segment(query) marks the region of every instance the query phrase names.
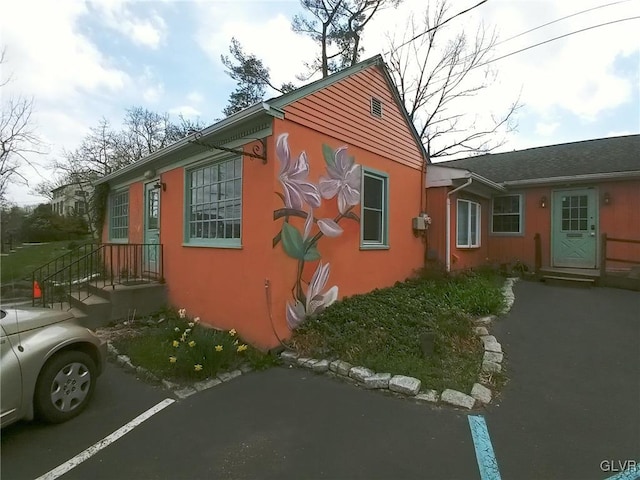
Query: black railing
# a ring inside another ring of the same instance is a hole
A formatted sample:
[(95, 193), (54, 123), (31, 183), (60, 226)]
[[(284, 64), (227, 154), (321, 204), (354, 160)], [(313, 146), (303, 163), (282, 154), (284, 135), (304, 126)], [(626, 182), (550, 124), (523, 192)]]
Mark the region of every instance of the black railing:
[(94, 244), (92, 249), (81, 247), (65, 255), (64, 261), (52, 261), (32, 273), (33, 287), (32, 304), (36, 306), (59, 307), (64, 308), (66, 303), (70, 308), (70, 297), (81, 301), (92, 295), (90, 286), (99, 289), (111, 286), (114, 290), (117, 285), (130, 285), (155, 281), (164, 281), (163, 272), (163, 250), (161, 244)]

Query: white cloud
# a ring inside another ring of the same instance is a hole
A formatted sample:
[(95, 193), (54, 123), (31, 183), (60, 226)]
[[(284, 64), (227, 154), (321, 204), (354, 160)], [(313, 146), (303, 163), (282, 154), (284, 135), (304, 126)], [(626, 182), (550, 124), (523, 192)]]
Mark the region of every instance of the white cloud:
[(105, 21), (106, 25), (124, 35), (132, 42), (137, 45), (156, 49), (163, 43), (166, 36), (167, 26), (163, 18), (154, 12), (149, 14), (144, 18), (137, 18), (127, 7), (127, 2), (120, 0), (113, 1), (101, 1), (91, 5), (97, 8)]
[(164, 92), (164, 87), (160, 82), (159, 84), (153, 85), (147, 87), (143, 90), (142, 95), (143, 99), (148, 103), (157, 103), (161, 99)]
[(199, 117), (201, 114), (201, 112), (195, 108), (189, 105), (182, 105), (184, 106), (179, 106), (169, 109), (169, 113), (175, 115), (181, 115), (185, 117)]
[(537, 122), (535, 129), (535, 134), (547, 137), (552, 135), (557, 129), (560, 126), (560, 122)]
[(197, 104), (202, 103), (204, 99), (204, 96), (200, 93), (196, 91), (193, 91), (188, 94), (186, 98), (189, 102)]

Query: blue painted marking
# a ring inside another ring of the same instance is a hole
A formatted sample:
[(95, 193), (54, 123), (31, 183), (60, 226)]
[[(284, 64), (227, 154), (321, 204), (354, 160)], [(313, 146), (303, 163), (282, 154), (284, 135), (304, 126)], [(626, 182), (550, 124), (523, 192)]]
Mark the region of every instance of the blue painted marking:
[(626, 470), (604, 480), (636, 480), (640, 479), (640, 459), (637, 463)]
[(494, 452), (490, 439), (486, 423), (483, 416), (473, 416), (469, 415), (468, 419), (474, 444), (477, 461), (479, 467), (481, 480), (501, 480), (496, 458)]

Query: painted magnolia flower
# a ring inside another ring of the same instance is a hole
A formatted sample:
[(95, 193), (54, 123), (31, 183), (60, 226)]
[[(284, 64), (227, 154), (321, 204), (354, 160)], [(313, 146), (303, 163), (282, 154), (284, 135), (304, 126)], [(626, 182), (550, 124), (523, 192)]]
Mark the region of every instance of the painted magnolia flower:
[(309, 316), (320, 313), (327, 307), (336, 301), (338, 296), (338, 286), (333, 286), (323, 294), (322, 292), (327, 282), (330, 271), (330, 263), (324, 265), (320, 262), (308, 286), (306, 297), (306, 305), (298, 301), (293, 305), (287, 302), (286, 311), (286, 317), (289, 326), (292, 330), (296, 328)]
[(181, 319), (184, 319), (186, 316), (186, 309), (183, 308), (178, 310), (178, 314)]
[(221, 352), (223, 349), (222, 345), (216, 345), (215, 347), (215, 351), (217, 352)]
[(337, 195), (338, 197), (338, 208), (341, 214), (345, 213), (349, 207), (356, 205), (360, 202), (361, 178), (361, 165), (354, 163), (354, 158), (347, 155), (347, 146), (336, 149), (334, 157), (335, 161), (335, 165), (327, 165), (327, 170), (328, 176), (321, 176), (319, 182), (319, 191), (323, 198), (330, 199)]
[(202, 370), (203, 368), (204, 367), (200, 364), (196, 364), (195, 366), (194, 364), (194, 370), (197, 372)]
[(320, 194), (317, 187), (312, 183), (307, 180), (309, 173), (309, 166), (306, 154), (303, 150), (297, 160), (292, 160), (290, 154), (288, 143), (288, 134), (284, 133), (277, 138), (276, 145), (276, 152), (281, 164), (279, 175), (279, 179), (282, 184), (284, 193), (286, 207), (299, 210), (302, 210), (305, 203), (314, 208), (319, 207), (321, 202)]
[(172, 363), (176, 363), (177, 359), (175, 356), (170, 356), (169, 358), (169, 362)]

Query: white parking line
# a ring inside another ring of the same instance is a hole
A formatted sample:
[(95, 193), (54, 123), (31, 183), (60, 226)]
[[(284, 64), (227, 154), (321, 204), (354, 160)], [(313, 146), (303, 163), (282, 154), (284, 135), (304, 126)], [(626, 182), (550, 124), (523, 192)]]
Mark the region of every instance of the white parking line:
[(63, 475), (103, 449), (123, 436), (158, 412), (176, 401), (168, 398), (146, 411), (111, 434), (93, 445), (61, 465), (39, 477), (35, 480), (53, 480)]

